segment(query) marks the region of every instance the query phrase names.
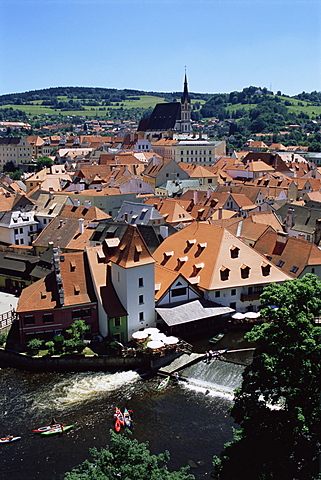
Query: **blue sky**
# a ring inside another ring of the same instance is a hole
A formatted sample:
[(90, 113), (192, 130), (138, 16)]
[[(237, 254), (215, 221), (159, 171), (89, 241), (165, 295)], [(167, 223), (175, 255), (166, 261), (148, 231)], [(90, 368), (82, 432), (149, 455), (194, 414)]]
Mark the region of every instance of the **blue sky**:
[(210, 93), (229, 92), (253, 85), (292, 95), (305, 91), (321, 91), (321, 0), (96, 0), (0, 0), (0, 94), (19, 92), (59, 86), (79, 86), (135, 89), (162, 92), (181, 91), (186, 65), (190, 91)]

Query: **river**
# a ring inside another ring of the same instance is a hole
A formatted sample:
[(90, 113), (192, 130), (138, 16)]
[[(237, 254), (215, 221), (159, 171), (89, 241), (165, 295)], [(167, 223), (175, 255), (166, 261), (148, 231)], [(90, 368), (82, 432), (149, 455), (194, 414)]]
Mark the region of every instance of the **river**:
[[(140, 441), (148, 441), (151, 453), (160, 453), (168, 449), (171, 456), (168, 469), (177, 469), (183, 465), (192, 464), (191, 471), (198, 480), (210, 478), (213, 455), (220, 453), (225, 442), (232, 440), (232, 428), (234, 424), (228, 413), (233, 397), (233, 389), (240, 385), (243, 366), (214, 359), (209, 365), (202, 362), (187, 368), (180, 373), (189, 381), (181, 381), (176, 385), (171, 383), (165, 390), (157, 391), (159, 378), (144, 380), (134, 371), (110, 374), (101, 372), (69, 373), (45, 373), (37, 374), (11, 369), (0, 369), (0, 435), (12, 434), (22, 436), (21, 441), (1, 445), (1, 478), (11, 478), (15, 480), (29, 480), (46, 478), (56, 480), (63, 478), (63, 474), (90, 456), (88, 452), (91, 447), (100, 448), (108, 444), (115, 406), (132, 409), (134, 422), (133, 437)], [(63, 435), (45, 436), (31, 433), (33, 429), (50, 423), (52, 416), (65, 424), (74, 424), (74, 428)], [(235, 347), (237, 336), (231, 334), (218, 345), (224, 349), (228, 343)], [(204, 343), (197, 346), (198, 351), (204, 351)]]

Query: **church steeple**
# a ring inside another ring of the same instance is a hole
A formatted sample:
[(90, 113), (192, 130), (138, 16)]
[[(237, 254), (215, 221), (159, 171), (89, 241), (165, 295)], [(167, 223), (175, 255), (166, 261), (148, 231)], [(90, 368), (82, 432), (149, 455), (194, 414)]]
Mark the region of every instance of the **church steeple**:
[(181, 98), (181, 133), (190, 134), (191, 132), (191, 105), (188, 92), (188, 87), (186, 71), (185, 72), (184, 85), (184, 89), (183, 94)]
[(183, 96), (181, 98), (181, 103), (184, 104), (186, 102), (190, 103), (188, 92), (188, 89), (187, 76), (185, 71), (184, 87)]

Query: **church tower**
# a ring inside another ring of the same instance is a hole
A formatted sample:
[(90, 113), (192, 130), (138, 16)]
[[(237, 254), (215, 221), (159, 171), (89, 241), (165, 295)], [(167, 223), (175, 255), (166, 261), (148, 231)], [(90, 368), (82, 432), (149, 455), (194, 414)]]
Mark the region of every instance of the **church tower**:
[(187, 77), (185, 72), (184, 87), (184, 89), (183, 94), (181, 98), (181, 133), (186, 134), (190, 134), (191, 132), (191, 104), (188, 93), (188, 90)]

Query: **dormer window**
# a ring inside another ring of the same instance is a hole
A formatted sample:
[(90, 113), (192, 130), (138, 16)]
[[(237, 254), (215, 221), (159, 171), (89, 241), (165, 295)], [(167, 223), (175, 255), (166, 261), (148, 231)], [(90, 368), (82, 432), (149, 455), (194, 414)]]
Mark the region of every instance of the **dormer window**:
[(236, 258), (240, 255), (239, 254), (240, 249), (238, 247), (234, 246), (233, 245), (230, 249), (230, 252), (231, 258)]
[(241, 278), (248, 278), (250, 273), (250, 267), (244, 264), (241, 267)]
[(290, 270), (290, 272), (294, 273), (298, 273), (297, 272), (299, 269), (299, 267), (295, 266), (293, 266)]
[(261, 265), (262, 275), (264, 276), (268, 276), (270, 273), (271, 266), (267, 263), (263, 262)]
[(224, 281), (228, 280), (229, 276), (230, 269), (224, 266), (223, 265), (220, 269), (220, 276), (222, 281)]
[(190, 247), (196, 243), (196, 239), (191, 239), (187, 240), (188, 247), (189, 245)]

